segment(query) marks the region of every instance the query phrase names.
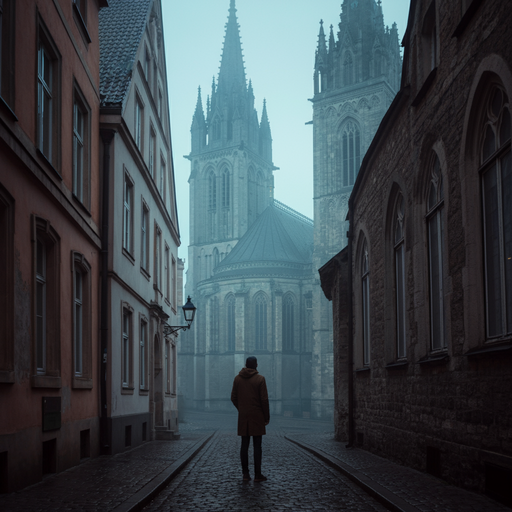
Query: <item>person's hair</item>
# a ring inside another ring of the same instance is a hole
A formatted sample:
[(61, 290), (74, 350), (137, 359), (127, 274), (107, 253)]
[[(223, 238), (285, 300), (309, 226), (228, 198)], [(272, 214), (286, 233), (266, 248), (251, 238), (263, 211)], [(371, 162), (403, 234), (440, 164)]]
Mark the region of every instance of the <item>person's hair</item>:
[(257, 358), (253, 356), (251, 356), (246, 359), (246, 367), (252, 369), (256, 369), (257, 365)]

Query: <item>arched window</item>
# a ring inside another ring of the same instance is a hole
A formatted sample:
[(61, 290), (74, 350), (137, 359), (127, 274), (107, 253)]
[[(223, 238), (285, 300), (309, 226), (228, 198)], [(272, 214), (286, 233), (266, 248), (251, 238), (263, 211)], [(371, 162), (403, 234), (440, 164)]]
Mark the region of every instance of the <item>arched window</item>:
[(217, 206), (217, 198), (216, 181), (216, 177), (213, 171), (210, 171), (208, 178), (208, 208), (211, 210), (215, 210)]
[(228, 168), (224, 168), (222, 172), (222, 208), (229, 208), (230, 204), (230, 178), (230, 174)]
[(359, 126), (353, 121), (349, 120), (341, 129), (339, 132), (337, 150), (337, 167), (341, 172), (341, 187), (353, 186), (361, 164), (361, 139)]
[(363, 362), (364, 366), (368, 366), (370, 362), (370, 300), (369, 277), (369, 257), (366, 239), (363, 244), (361, 255), (361, 268), (362, 312), (363, 351)]
[(439, 159), (435, 153), (431, 162), (430, 185), (428, 197), (427, 218), (428, 230), (430, 305), (431, 346), (432, 350), (438, 350), (446, 347), (444, 301), (443, 272), (444, 250), (444, 188)]
[(503, 90), (496, 86), (491, 93), (485, 116), (481, 149), (481, 171), (482, 179), (485, 271), (487, 335), (490, 339), (512, 333), (512, 172), (511, 149), (511, 118), (509, 101)]
[(229, 295), (226, 301), (226, 317), (227, 339), (227, 350), (234, 353), (236, 344), (235, 341), (236, 340), (235, 335), (235, 309), (236, 301), (234, 295)]
[(256, 298), (254, 302), (255, 306), (255, 350), (267, 350), (267, 300), (263, 294), (259, 294)]
[(354, 68), (353, 59), (351, 53), (346, 52), (343, 66), (343, 78), (344, 86), (352, 85), (354, 82)]
[(395, 283), (396, 305), (396, 325), (397, 357), (398, 359), (406, 357), (406, 330), (405, 321), (406, 317), (405, 306), (405, 255), (404, 236), (405, 232), (404, 219), (404, 200), (402, 194), (399, 194), (396, 204), (394, 222), (394, 244), (395, 266)]
[(282, 307), (282, 331), (283, 351), (293, 351), (295, 348), (294, 337), (294, 303), (292, 295), (286, 295), (283, 300)]

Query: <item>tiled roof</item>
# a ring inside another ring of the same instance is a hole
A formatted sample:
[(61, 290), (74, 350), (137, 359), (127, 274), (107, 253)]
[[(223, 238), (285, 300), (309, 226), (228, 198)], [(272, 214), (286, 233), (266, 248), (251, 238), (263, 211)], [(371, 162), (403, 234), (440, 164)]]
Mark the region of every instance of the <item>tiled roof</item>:
[(101, 9), (99, 17), (100, 49), (100, 84), (101, 106), (123, 105), (130, 86), (135, 57), (143, 35), (151, 4), (153, 0), (109, 0), (109, 7)]
[(310, 265), (312, 260), (313, 240), (313, 224), (311, 220), (276, 201), (265, 209), (229, 254), (215, 270), (215, 275), (219, 277), (236, 269), (252, 269), (252, 273), (257, 268), (265, 272), (270, 271), (270, 266), (275, 265), (282, 268), (290, 265), (298, 269), (304, 265)]

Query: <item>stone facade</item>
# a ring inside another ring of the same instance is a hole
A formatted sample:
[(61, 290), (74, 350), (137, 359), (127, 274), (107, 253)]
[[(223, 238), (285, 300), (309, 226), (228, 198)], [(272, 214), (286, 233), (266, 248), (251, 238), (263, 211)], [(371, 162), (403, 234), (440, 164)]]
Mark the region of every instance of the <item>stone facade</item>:
[(335, 360), (337, 381), (344, 384), (336, 388), (337, 436), (351, 443), (471, 489), (480, 491), (511, 504), (510, 482), (512, 463), (511, 399), (506, 391), (511, 385), (512, 322), (511, 283), (511, 214), (510, 99), (512, 92), (512, 48), (509, 28), (512, 18), (510, 8), (501, 1), (429, 2), (412, 0), (406, 36), (401, 88), (366, 153), (349, 202), (350, 235), (348, 246), (321, 269), (323, 292), (333, 300), (335, 344), (342, 348)]

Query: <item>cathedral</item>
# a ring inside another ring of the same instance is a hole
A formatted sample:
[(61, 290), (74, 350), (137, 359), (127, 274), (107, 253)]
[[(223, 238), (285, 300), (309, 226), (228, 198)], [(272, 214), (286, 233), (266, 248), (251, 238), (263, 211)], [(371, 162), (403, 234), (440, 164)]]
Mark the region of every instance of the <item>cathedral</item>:
[(233, 378), (243, 366), (247, 356), (256, 355), (262, 373), (266, 376), (272, 413), (298, 417), (328, 418), (333, 416), (333, 357), (331, 307), (321, 291), (317, 270), (345, 245), (348, 198), (363, 156), (400, 83), (401, 60), (396, 27), (385, 29), (380, 0), (343, 1), (337, 39), (331, 26), (328, 42), (321, 22), (314, 74), (313, 120), (314, 138), (314, 221), (274, 199), (272, 137), (265, 101), (258, 117), (252, 83), (246, 79), (235, 0), (231, 0), (219, 73), (204, 106), (200, 88), (191, 127), (190, 221), (190, 239), (186, 288), (198, 309), (195, 324), (181, 338), (179, 346), (179, 386), (183, 407), (204, 410), (231, 410), (230, 394)]

